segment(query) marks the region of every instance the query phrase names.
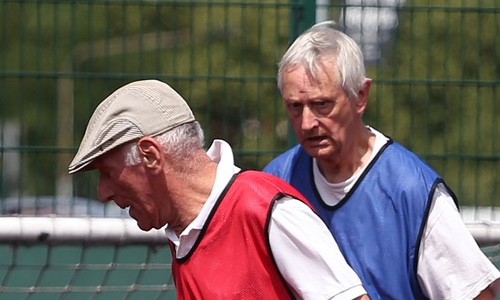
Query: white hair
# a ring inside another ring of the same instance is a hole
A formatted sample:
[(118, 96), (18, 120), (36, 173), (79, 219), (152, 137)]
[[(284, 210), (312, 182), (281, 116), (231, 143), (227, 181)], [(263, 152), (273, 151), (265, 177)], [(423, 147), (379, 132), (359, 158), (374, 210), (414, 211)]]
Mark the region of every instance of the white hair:
[(289, 69), (300, 65), (304, 67), (315, 80), (319, 71), (324, 70), (324, 60), (331, 61), (336, 69), (338, 81), (337, 83), (344, 89), (350, 98), (356, 97), (365, 84), (365, 68), (363, 55), (359, 46), (354, 40), (344, 33), (331, 27), (335, 24), (333, 21), (327, 21), (316, 24), (306, 31), (297, 38), (288, 49), (279, 63), (279, 67), (277, 81), (279, 90), (282, 92), (282, 83), (283, 72)]
[[(165, 152), (179, 160), (183, 160), (189, 157), (204, 146), (204, 134), (200, 125), (196, 120), (176, 127), (154, 137), (163, 147)], [(127, 166), (131, 166), (139, 164), (141, 162), (141, 158), (138, 152), (137, 145), (137, 140), (124, 145), (123, 149), (125, 164)]]

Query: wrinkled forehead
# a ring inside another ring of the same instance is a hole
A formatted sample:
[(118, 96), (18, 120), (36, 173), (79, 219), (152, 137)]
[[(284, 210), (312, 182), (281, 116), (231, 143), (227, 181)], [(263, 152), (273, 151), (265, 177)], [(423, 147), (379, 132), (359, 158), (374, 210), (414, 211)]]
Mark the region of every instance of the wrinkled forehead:
[(301, 62), (287, 66), (283, 71), (282, 76), (282, 85), (288, 80), (292, 77), (299, 76), (303, 77), (303, 80), (308, 80), (309, 84), (320, 85), (329, 85), (333, 84), (339, 87), (341, 80), (340, 75), (336, 67), (334, 62), (330, 59), (325, 59), (316, 64), (308, 64), (304, 62)]

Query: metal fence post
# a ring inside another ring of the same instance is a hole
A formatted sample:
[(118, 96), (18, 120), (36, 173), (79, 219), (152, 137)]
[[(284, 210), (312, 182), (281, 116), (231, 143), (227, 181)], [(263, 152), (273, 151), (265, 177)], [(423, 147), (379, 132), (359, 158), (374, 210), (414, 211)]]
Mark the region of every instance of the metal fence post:
[[(290, 18), (289, 43), (290, 44), (303, 32), (315, 24), (316, 16), (316, 1), (306, 0), (291, 0)], [(297, 139), (289, 123), (287, 135), (287, 140), (288, 148), (290, 148), (297, 144)]]

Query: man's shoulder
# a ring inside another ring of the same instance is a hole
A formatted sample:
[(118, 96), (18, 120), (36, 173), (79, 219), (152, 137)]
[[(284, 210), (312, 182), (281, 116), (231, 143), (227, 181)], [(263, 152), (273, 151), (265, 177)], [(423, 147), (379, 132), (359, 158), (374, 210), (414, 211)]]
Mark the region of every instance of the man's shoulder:
[(384, 150), (383, 153), (387, 156), (393, 161), (400, 160), (403, 165), (411, 165), (412, 163), (418, 165), (424, 165), (427, 167), (429, 167), (427, 163), (420, 156), (396, 141), (390, 140)]
[(292, 170), (296, 167), (297, 163), (310, 156), (304, 151), (300, 145), (297, 145), (292, 148), (279, 155), (270, 162), (263, 170), (263, 171), (277, 176), (287, 180)]
[(278, 164), (282, 164), (282, 163), (290, 160), (296, 158), (296, 157), (301, 155), (306, 154), (305, 152), (300, 145), (297, 145), (293, 147), (280, 154), (273, 159), (271, 161), (266, 167), (271, 166)]
[(410, 185), (411, 185), (421, 182), (418, 178), (427, 177), (430, 181), (428, 182), (433, 182), (440, 176), (429, 164), (416, 154), (402, 145), (394, 141), (390, 141), (380, 152), (373, 166), (372, 170), (377, 170), (371, 173), (373, 174), (382, 172), (386, 174), (391, 174), (390, 178), (391, 185), (395, 185), (398, 182), (405, 185), (405, 189), (410, 189)]

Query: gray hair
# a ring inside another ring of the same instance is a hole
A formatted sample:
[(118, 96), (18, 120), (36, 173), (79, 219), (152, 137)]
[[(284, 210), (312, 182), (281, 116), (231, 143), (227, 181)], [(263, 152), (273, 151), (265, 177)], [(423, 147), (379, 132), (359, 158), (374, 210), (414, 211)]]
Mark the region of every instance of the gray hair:
[[(204, 134), (200, 124), (196, 121), (186, 123), (153, 137), (164, 147), (164, 152), (176, 158), (173, 160), (181, 161), (189, 157), (204, 146)], [(124, 145), (123, 150), (125, 157), (125, 166), (132, 166), (141, 162), (137, 147), (137, 140)]]
[(355, 98), (363, 87), (366, 79), (363, 55), (360, 48), (354, 40), (344, 33), (333, 28), (334, 21), (327, 21), (316, 24), (299, 36), (292, 44), (284, 55), (279, 64), (277, 81), (279, 90), (282, 92), (282, 83), (283, 71), (300, 65), (304, 67), (315, 80), (318, 72), (324, 68), (323, 61), (327, 60), (331, 61), (336, 67), (339, 82), (337, 82), (346, 92), (350, 98)]

